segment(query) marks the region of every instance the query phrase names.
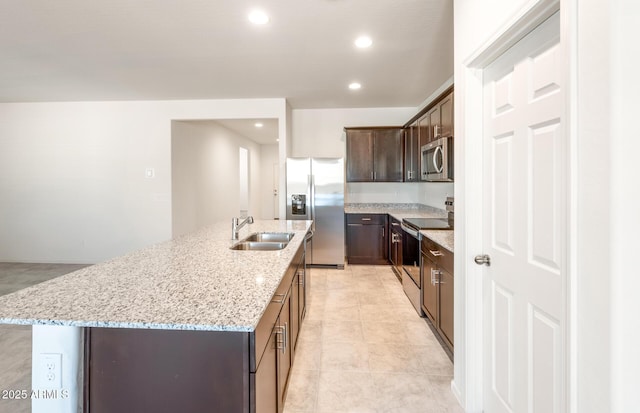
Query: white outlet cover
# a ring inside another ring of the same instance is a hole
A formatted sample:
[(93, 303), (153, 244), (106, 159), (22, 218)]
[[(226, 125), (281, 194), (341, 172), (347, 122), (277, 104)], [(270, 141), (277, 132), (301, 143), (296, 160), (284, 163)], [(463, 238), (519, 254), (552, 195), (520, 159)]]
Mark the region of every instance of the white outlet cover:
[(155, 169), (153, 168), (147, 168), (145, 171), (145, 177), (148, 178), (154, 178), (155, 176)]
[(62, 354), (58, 353), (41, 353), (39, 359), (39, 365), (38, 365), (40, 381), (40, 388), (45, 389), (58, 389), (62, 388)]

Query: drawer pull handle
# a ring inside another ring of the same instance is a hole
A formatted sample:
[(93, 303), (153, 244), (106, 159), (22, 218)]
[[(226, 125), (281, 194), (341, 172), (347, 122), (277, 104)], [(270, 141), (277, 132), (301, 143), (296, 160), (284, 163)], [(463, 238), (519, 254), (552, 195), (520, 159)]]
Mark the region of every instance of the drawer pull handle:
[(434, 250), (429, 250), (429, 251), (432, 255), (437, 257), (442, 256), (443, 256), (443, 253), (441, 251), (437, 250), (433, 251)]
[(360, 220), (365, 221), (371, 221), (371, 218), (363, 218)]
[[(272, 302), (275, 303), (279, 304), (283, 304), (285, 300), (285, 295), (287, 294), (274, 294), (274, 299), (272, 299)], [(275, 298), (277, 297), (281, 297), (281, 299), (279, 300)]]

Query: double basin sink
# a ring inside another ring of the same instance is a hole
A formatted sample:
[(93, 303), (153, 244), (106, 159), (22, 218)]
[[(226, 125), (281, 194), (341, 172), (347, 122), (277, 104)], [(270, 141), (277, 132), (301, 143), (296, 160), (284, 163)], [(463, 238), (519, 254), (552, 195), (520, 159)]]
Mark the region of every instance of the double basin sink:
[(233, 250), (245, 250), (262, 251), (281, 250), (285, 248), (294, 235), (294, 233), (264, 232), (257, 233), (253, 233), (230, 248)]

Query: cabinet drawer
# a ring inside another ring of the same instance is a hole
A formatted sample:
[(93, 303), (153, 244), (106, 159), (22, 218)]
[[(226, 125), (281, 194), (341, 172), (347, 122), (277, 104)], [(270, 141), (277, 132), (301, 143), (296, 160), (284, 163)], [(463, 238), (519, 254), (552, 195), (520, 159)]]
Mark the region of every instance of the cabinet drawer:
[(453, 253), (442, 247), (427, 237), (423, 237), (421, 247), (423, 253), (430, 259), (445, 270), (453, 274), (453, 264), (454, 258)]
[(346, 220), (347, 224), (362, 224), (366, 225), (369, 224), (382, 225), (386, 224), (386, 220), (387, 214), (346, 214)]

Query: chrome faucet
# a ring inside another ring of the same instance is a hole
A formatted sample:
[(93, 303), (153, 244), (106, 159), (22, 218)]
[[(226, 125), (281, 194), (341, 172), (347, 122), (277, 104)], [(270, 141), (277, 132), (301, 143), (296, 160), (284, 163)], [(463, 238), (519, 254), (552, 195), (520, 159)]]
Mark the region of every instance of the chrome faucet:
[(233, 241), (238, 239), (238, 234), (240, 230), (244, 225), (249, 224), (253, 224), (254, 220), (252, 216), (248, 216), (241, 222), (239, 222), (241, 218), (235, 218), (237, 217), (232, 218), (232, 237)]

